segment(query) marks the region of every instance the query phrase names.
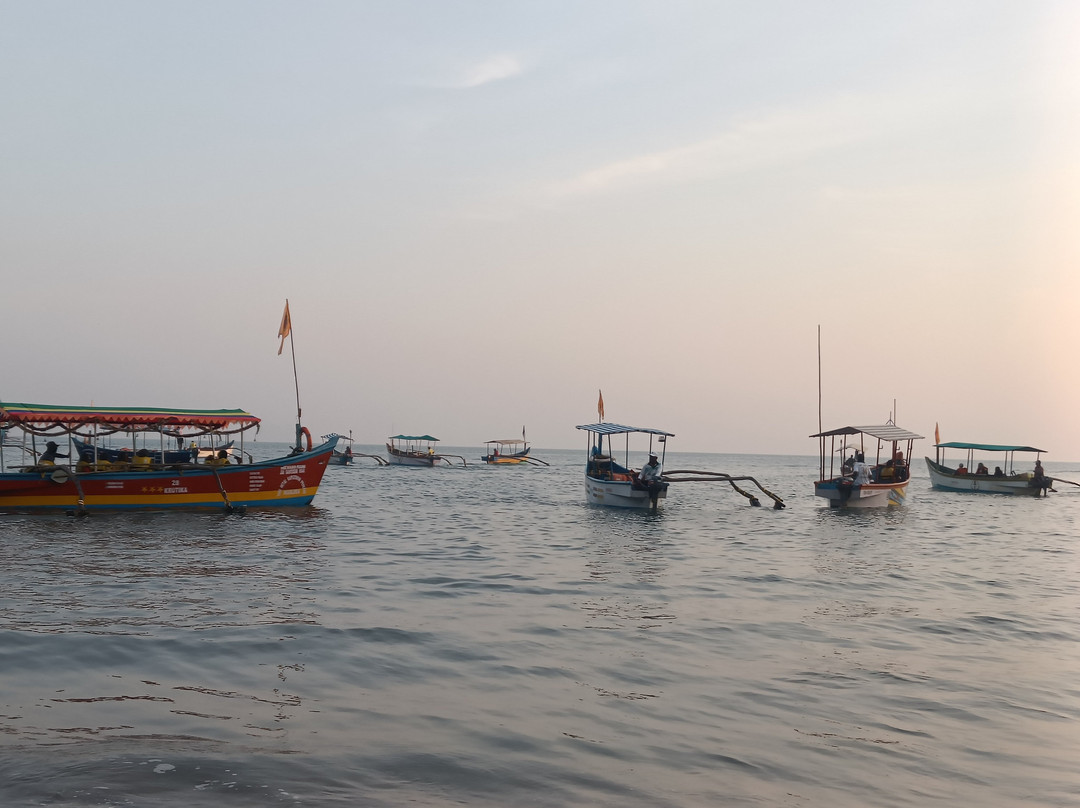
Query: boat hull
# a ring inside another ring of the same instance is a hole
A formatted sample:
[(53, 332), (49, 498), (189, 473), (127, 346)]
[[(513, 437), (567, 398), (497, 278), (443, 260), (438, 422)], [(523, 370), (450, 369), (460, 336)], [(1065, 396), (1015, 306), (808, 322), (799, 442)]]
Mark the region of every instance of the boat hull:
[(929, 458), (924, 458), (927, 464), (932, 487), (938, 490), (960, 492), (993, 493), (1026, 496), (1038, 496), (1041, 489), (1032, 483), (1033, 475), (1029, 473), (999, 477), (973, 474), (957, 475), (949, 468), (933, 461)]
[(388, 454), (387, 458), (389, 463), (395, 465), (433, 467), (438, 457), (434, 455), (418, 455), (404, 454), (388, 449)]
[(848, 477), (815, 482), (815, 495), (827, 500), (830, 508), (870, 508), (900, 505), (905, 504), (908, 480), (894, 483), (872, 483), (861, 485), (854, 485)]
[(655, 503), (648, 491), (634, 488), (631, 482), (598, 479), (585, 475), (586, 499), (589, 504), (613, 507), (639, 509), (651, 509), (660, 505), (666, 499), (667, 489), (666, 483), (657, 493)]
[(168, 468), (113, 472), (76, 472), (65, 466), (36, 467), (34, 471), (0, 474), (0, 511), (90, 511), (148, 509), (202, 509), (227, 510), (237, 507), (296, 507), (308, 505), (315, 496), (336, 443), (335, 439), (308, 452), (264, 462), (241, 465), (178, 464)]

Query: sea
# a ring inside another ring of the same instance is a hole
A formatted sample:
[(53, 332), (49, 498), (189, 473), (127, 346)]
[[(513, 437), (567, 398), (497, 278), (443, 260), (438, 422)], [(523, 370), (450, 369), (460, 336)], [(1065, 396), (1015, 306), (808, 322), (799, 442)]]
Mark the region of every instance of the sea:
[[(750, 475), (785, 501), (787, 508), (755, 507), (725, 483), (673, 483), (665, 507), (655, 514), (589, 506), (583, 492), (584, 451), (533, 450), (547, 465), (485, 467), (478, 448), (458, 449), (469, 465), (437, 468), (382, 467), (369, 458), (329, 469), (313, 506), (285, 512), (0, 515), (0, 806), (308, 806), (612, 806), (830, 806), (1080, 806), (1080, 487), (1059, 483), (1047, 499), (935, 492), (918, 462), (905, 506), (869, 511), (832, 511), (813, 494), (817, 457), (668, 453), (665, 467)], [(1047, 473), (1080, 482), (1080, 464), (1047, 463)], [(280, 456), (286, 446), (258, 442), (256, 456)]]

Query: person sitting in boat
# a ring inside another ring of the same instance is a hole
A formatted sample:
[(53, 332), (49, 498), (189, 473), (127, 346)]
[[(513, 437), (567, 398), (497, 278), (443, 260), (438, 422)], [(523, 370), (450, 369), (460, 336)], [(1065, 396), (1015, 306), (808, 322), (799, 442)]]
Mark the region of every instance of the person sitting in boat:
[(979, 462), (975, 473), (977, 475), (989, 475), (989, 471), (987, 467), (981, 462)]
[(635, 487), (650, 491), (659, 489), (661, 485), (662, 469), (662, 465), (655, 453), (650, 453), (648, 462), (642, 468), (634, 477)]
[(958, 466), (955, 472), (956, 475), (967, 475), (968, 471), (964, 464), (961, 462)]
[(994, 472), (993, 477), (1001, 477), (1005, 476), (1003, 471), (1000, 466), (996, 466)]
[(38, 463), (41, 465), (55, 465), (55, 461), (57, 457), (69, 458), (69, 454), (60, 453), (57, 442), (52, 441), (47, 442), (45, 451), (39, 456)]
[(217, 452), (216, 456), (209, 456), (206, 463), (212, 465), (227, 465), (229, 462), (227, 450), (222, 449)]
[(890, 476), (897, 481), (902, 481), (907, 478), (907, 465), (902, 451), (897, 450), (892, 457), (885, 464), (885, 468), (894, 470)]

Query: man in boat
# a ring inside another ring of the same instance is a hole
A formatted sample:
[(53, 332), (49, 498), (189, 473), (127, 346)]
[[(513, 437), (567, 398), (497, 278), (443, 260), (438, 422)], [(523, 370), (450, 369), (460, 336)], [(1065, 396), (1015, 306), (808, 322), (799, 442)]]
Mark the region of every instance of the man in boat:
[(975, 474), (978, 475), (988, 475), (989, 473), (988, 467), (983, 463), (979, 461)]
[(904, 481), (907, 477), (907, 465), (902, 451), (897, 450), (892, 458), (885, 463), (885, 467), (894, 469), (893, 476), (896, 481)]
[(1043, 495), (1047, 495), (1048, 490), (1052, 490), (1051, 485), (1052, 479), (1046, 476), (1040, 459), (1036, 458), (1031, 484), (1037, 488), (1036, 496)]
[(61, 453), (57, 450), (59, 449), (57, 442), (52, 441), (47, 442), (45, 451), (39, 456), (38, 463), (42, 465), (55, 465), (55, 461), (57, 457), (69, 458), (68, 454)]
[(656, 453), (650, 453), (648, 463), (644, 465), (634, 480), (638, 487), (647, 490), (651, 493), (661, 488), (662, 466)]

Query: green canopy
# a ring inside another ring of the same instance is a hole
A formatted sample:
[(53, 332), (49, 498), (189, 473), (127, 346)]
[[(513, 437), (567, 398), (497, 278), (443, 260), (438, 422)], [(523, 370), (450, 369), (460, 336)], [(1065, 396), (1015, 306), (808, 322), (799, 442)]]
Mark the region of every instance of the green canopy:
[(416, 436), (404, 435), (396, 435), (389, 438), (391, 440), (421, 441), (438, 442), (440, 439), (427, 435)]
[(951, 448), (977, 450), (992, 452), (1013, 452), (1018, 451), (1040, 453), (1046, 453), (1046, 450), (1028, 446), (984, 444), (978, 443), (956, 442), (935, 443), (935, 447), (944, 448)]

